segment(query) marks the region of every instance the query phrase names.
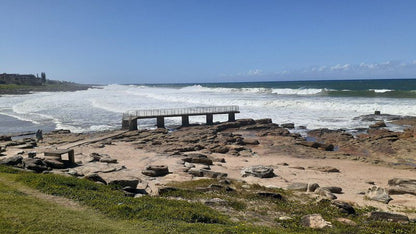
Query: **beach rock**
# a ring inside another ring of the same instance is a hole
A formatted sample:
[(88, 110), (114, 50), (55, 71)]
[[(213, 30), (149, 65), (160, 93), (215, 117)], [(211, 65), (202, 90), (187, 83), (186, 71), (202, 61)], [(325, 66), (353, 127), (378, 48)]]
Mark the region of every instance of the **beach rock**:
[(254, 139), (243, 139), (242, 141), (243, 145), (256, 145), (260, 144), (258, 140)]
[(386, 123), (383, 121), (380, 121), (376, 122), (376, 123), (369, 126), (369, 128), (379, 128), (386, 127)]
[(281, 194), (268, 192), (257, 192), (257, 195), (261, 197), (265, 197), (269, 198), (278, 199), (280, 200), (284, 198), (283, 197)]
[(207, 200), (203, 203), (206, 205), (213, 206), (224, 206), (228, 204), (228, 202), (222, 199), (218, 198), (213, 198), (211, 199)]
[(340, 170), (334, 167), (328, 166), (325, 166), (321, 167), (308, 167), (308, 169), (315, 170), (328, 173), (339, 173), (340, 171)]
[(29, 158), (33, 158), (36, 157), (37, 153), (36, 151), (30, 151), (29, 153), (28, 151), (28, 156)]
[(47, 164), (42, 160), (41, 159), (29, 158), (24, 158), (22, 161), (24, 169), (32, 170), (39, 173), (44, 171), (47, 170), (48, 170)]
[(209, 170), (203, 169), (194, 168), (190, 168), (188, 171), (188, 173), (194, 176), (199, 177), (216, 178), (224, 178), (228, 176), (228, 174), (227, 173), (217, 172)]
[(388, 193), (391, 195), (396, 194), (409, 194), (416, 195), (416, 179), (395, 178), (394, 178), (388, 181), (388, 185), (389, 185), (388, 189)]
[(137, 188), (137, 186), (140, 181), (140, 180), (136, 178), (131, 177), (129, 178), (117, 178), (109, 179), (106, 181), (108, 185), (116, 185), (122, 187), (126, 187), (128, 186), (132, 188)]
[(284, 123), (280, 125), (282, 128), (293, 129), (295, 128), (295, 124), (293, 123)]
[(117, 163), (117, 159), (113, 159), (112, 157), (107, 154), (103, 154), (95, 153), (95, 152), (90, 154), (91, 159), (90, 162), (97, 161), (105, 163)]
[(325, 198), (327, 198), (331, 200), (334, 200), (338, 198), (332, 193), (328, 190), (321, 188), (317, 188), (314, 192), (314, 193), (319, 195)]
[(222, 146), (218, 145), (218, 146), (210, 148), (208, 149), (213, 153), (219, 153), (224, 154), (228, 152), (229, 152), (229, 148), (226, 146)]
[(386, 212), (382, 212), (376, 211), (378, 212), (373, 212), (369, 213), (369, 219), (374, 220), (381, 221), (385, 221), (403, 223), (407, 223), (409, 222), (409, 218), (408, 217), (404, 215)]
[(290, 184), (287, 186), (287, 190), (297, 191), (306, 192), (308, 188), (308, 184), (306, 183), (301, 183), (298, 182)]
[(256, 135), (259, 136), (290, 136), (291, 134), (286, 128), (280, 127), (275, 127), (271, 129), (267, 129), (259, 131)]
[(206, 155), (202, 154), (188, 154), (187, 157), (182, 159), (184, 162), (193, 163), (197, 163), (207, 165), (211, 165), (213, 164), (212, 160), (207, 157)]
[(340, 212), (348, 214), (355, 214), (356, 212), (354, 208), (349, 203), (337, 200), (333, 200), (332, 202), (331, 200), (331, 204), (336, 207), (339, 208)]
[(48, 167), (56, 169), (61, 169), (65, 168), (65, 166), (64, 162), (60, 161), (56, 159), (48, 158), (49, 159), (45, 159), (44, 161)]
[(368, 199), (377, 201), (382, 202), (388, 204), (392, 199), (387, 193), (385, 189), (380, 187), (375, 186), (371, 186), (373, 187), (369, 188), (365, 195), (366, 198)]
[(255, 120), (255, 123), (258, 124), (271, 124), (272, 123), (272, 119), (268, 118), (264, 118), (266, 119), (259, 119)]
[(17, 155), (9, 157), (5, 158), (2, 158), (0, 161), (0, 165), (9, 165), (14, 166), (19, 164), (22, 163), (23, 157), (20, 155)]
[(309, 141), (302, 140), (295, 143), (298, 145), (301, 145), (309, 147), (323, 150), (328, 151), (334, 151), (334, 145), (330, 144), (326, 144), (322, 143)]
[(89, 174), (83, 177), (86, 179), (94, 182), (100, 182), (106, 185), (107, 184), (105, 180), (100, 176), (96, 173), (93, 173)]
[(307, 192), (313, 192), (320, 187), (319, 184), (315, 183), (309, 183), (307, 188)]
[(160, 195), (166, 194), (166, 193), (174, 191), (178, 191), (179, 189), (175, 187), (166, 186), (164, 187), (160, 187), (156, 190), (158, 190), (157, 194)]
[(338, 218), (335, 220), (345, 225), (352, 226), (357, 226), (357, 223), (352, 220), (345, 218)]
[(12, 141), (12, 137), (10, 136), (9, 136), (4, 135), (0, 136), (0, 141)]
[(324, 220), (322, 216), (319, 214), (313, 214), (309, 215), (302, 216), (301, 223), (303, 226), (315, 229), (320, 229), (330, 227), (328, 228), (332, 227), (332, 224), (329, 222)]
[(145, 170), (142, 171), (142, 174), (153, 177), (165, 176), (165, 175), (169, 174), (169, 171), (167, 166), (165, 165), (149, 165), (151, 166), (147, 166)]
[(334, 186), (331, 186), (327, 187), (323, 187), (321, 188), (329, 191), (332, 193), (338, 194), (342, 194), (342, 188), (340, 187)]
[(272, 167), (268, 167), (259, 165), (260, 166), (253, 166), (245, 168), (241, 171), (242, 178), (243, 177), (252, 176), (262, 178), (271, 178), (275, 176), (274, 170)]

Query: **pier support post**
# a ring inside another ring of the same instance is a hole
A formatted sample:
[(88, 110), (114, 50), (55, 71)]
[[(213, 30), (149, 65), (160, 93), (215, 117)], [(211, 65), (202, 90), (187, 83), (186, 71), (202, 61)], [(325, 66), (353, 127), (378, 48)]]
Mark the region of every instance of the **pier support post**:
[(189, 126), (189, 116), (187, 115), (182, 115), (182, 126)]
[(129, 128), (128, 126), (129, 131), (133, 131), (138, 130), (137, 123), (137, 119), (130, 119), (128, 122), (129, 126)]
[(228, 113), (228, 122), (234, 122), (235, 120), (235, 113)]
[(124, 120), (123, 118), (122, 123), (122, 130), (128, 130), (129, 128), (129, 120)]
[(163, 116), (159, 116), (158, 118), (157, 116), (157, 128), (165, 128), (164, 121), (164, 117)]
[(213, 114), (206, 114), (206, 124), (208, 125), (212, 125), (213, 123)]

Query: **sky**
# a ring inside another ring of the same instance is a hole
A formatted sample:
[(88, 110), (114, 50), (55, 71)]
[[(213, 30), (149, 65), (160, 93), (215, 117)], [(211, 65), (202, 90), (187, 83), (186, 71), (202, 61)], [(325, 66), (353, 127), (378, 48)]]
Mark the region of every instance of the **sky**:
[(48, 79), (63, 80), (84, 83), (104, 84), (121, 83), (183, 83), (336, 79), (416, 78), (416, 1), (350, 0), (346, 1), (328, 0), (295, 0), (289, 1), (247, 0), (168, 0), (164, 1), (116, 0), (0, 0), (0, 73), (40, 74), (45, 71)]

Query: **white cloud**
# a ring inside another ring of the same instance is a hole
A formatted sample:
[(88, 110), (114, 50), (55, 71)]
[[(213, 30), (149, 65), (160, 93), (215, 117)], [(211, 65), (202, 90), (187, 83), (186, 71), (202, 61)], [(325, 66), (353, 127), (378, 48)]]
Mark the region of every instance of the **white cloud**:
[(364, 62), (357, 64), (350, 64), (322, 65), (306, 68), (278, 71), (267, 73), (259, 69), (252, 69), (247, 72), (244, 72), (232, 75), (222, 75), (230, 77), (240, 78), (261, 77), (262, 79), (275, 80), (284, 79), (282, 80), (295, 79), (357, 79), (361, 78), (365, 79), (370, 78), (416, 78), (416, 60), (406, 62), (392, 61), (387, 61), (376, 63), (368, 63)]
[(259, 69), (255, 69), (253, 70), (249, 70), (247, 73), (248, 76), (255, 76), (260, 75), (264, 72), (263, 71)]

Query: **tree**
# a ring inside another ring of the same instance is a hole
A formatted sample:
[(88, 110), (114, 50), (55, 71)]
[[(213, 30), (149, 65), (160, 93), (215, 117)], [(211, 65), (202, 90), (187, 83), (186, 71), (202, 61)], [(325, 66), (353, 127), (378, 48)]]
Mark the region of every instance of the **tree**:
[(46, 75), (43, 71), (41, 74), (41, 78), (42, 84), (45, 84), (46, 82)]

